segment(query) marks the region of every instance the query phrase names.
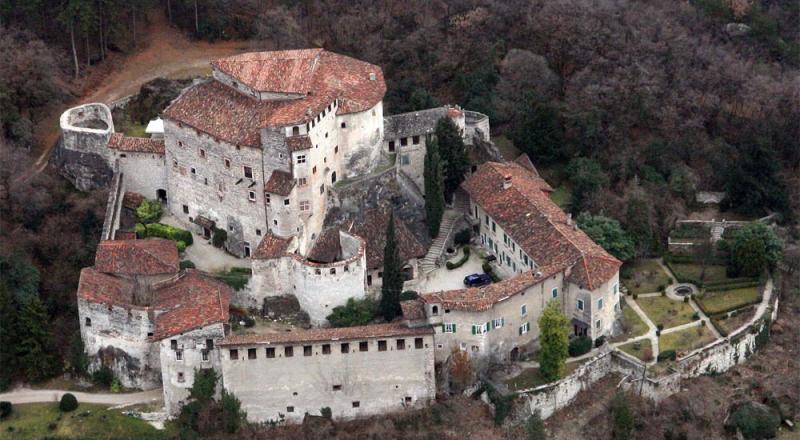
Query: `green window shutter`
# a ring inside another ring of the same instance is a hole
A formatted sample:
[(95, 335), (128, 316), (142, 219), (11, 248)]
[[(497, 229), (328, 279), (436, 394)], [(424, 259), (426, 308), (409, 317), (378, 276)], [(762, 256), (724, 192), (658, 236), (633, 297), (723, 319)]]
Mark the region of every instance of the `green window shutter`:
[(445, 325), (443, 324), (441, 325), (442, 331), (442, 333), (445, 333)]
[(450, 326), (452, 326), (452, 332), (455, 333), (456, 331), (456, 324), (454, 323)]
[(491, 321), (490, 321), (486, 323), (486, 330), (487, 332), (491, 330)]
[(471, 334), (474, 335), (476, 334), (476, 325), (472, 325), (471, 330)]

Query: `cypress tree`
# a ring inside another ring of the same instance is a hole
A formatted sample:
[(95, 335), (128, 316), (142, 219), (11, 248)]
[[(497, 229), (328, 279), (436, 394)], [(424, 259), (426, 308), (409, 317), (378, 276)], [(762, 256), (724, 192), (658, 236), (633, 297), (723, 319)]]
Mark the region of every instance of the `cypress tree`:
[(11, 293), (4, 283), (0, 283), (0, 391), (5, 390), (10, 384), (13, 378), (12, 374), (16, 369), (16, 355), (15, 350), (17, 338), (16, 331), (16, 323), (17, 313), (14, 299)]
[(450, 117), (444, 116), (436, 123), (435, 133), (438, 143), (440, 156), (443, 168), (444, 192), (444, 197), (448, 202), (452, 200), (453, 194), (464, 180), (470, 164), (462, 137), (459, 129)]
[(386, 231), (386, 241), (384, 251), (383, 271), (380, 308), (381, 313), (387, 322), (391, 321), (401, 313), (399, 301), (403, 286), (402, 262), (399, 253), (396, 240), (394, 215), (393, 212), (390, 216)]
[(28, 380), (33, 381), (40, 381), (49, 377), (57, 372), (56, 360), (52, 354), (52, 335), (47, 327), (49, 320), (48, 314), (38, 297), (32, 297), (22, 306), (17, 327), (19, 333), (19, 337), (17, 349), (18, 365), (22, 367)]
[(437, 140), (433, 140), (427, 144), (424, 163), (425, 201), (426, 217), (429, 234), (432, 238), (438, 235), (444, 210), (444, 201), (442, 167)]
[(540, 371), (543, 377), (548, 381), (554, 381), (560, 378), (565, 369), (565, 363), (568, 353), (568, 332), (567, 328), (568, 324), (566, 316), (562, 313), (558, 302), (554, 300), (549, 302), (538, 321), (540, 332), (540, 342), (541, 348), (539, 354)]

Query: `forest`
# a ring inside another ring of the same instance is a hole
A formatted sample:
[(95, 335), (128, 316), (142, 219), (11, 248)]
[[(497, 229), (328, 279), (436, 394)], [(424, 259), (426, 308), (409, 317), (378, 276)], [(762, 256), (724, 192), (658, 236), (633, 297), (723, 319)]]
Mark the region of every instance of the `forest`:
[[(89, 72), (116, 67), (106, 61), (110, 54), (132, 54), (143, 45), (154, 13), (165, 15), (169, 24), (198, 40), (248, 39), (255, 51), (319, 46), (382, 66), (387, 81), (386, 114), (399, 113), (449, 103), (490, 115), (494, 134), (528, 155), (551, 184), (570, 188), (569, 209), (576, 215), (584, 212), (616, 218), (633, 240), (637, 257), (661, 253), (673, 223), (695, 207), (694, 197), (697, 190), (727, 191), (724, 208), (737, 215), (755, 217), (777, 212), (782, 224), (796, 225), (800, 208), (800, 3), (794, 0), (692, 0), (684, 3), (653, 0), (384, 0), (380, 1), (176, 0), (0, 0), (0, 226), (1, 306), (16, 313), (30, 307), (27, 298), (34, 297), (41, 303), (37, 316), (44, 314), (54, 322), (18, 356), (38, 349), (57, 355), (44, 374), (1, 368), (36, 380), (79, 362), (67, 362), (77, 326), (74, 296), (80, 268), (91, 264), (102, 216), (104, 194), (82, 194), (73, 190), (50, 169), (31, 175), (27, 152), (33, 141), (33, 130), (43, 109), (63, 107), (80, 95)], [(0, 319), (0, 348), (18, 347), (18, 334)], [(15, 320), (17, 326), (34, 325), (37, 319)]]

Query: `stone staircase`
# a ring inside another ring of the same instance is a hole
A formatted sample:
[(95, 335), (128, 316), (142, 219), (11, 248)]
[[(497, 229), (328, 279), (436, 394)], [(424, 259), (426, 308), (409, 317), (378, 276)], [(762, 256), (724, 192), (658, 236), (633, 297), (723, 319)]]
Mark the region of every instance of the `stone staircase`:
[(458, 211), (454, 209), (446, 209), (443, 215), (439, 233), (432, 243), (427, 253), (420, 263), (423, 274), (430, 273), (439, 267), (440, 259), (445, 249), (447, 243), (459, 218), (464, 215), (462, 211)]
[(715, 243), (721, 239), (725, 229), (725, 227), (719, 224), (715, 224), (711, 227), (710, 231), (711, 233), (711, 239), (712, 243)]

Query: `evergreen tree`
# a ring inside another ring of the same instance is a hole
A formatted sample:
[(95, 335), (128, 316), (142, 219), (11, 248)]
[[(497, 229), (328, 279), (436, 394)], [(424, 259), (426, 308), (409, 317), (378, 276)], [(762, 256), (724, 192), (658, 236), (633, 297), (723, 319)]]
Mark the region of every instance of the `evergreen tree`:
[(571, 209), (574, 213), (578, 213), (584, 210), (583, 206), (587, 198), (595, 191), (609, 183), (609, 179), (599, 163), (595, 160), (583, 157), (579, 157), (571, 160), (567, 166), (566, 171), (573, 186), (571, 202)]
[(215, 393), (216, 387), (218, 380), (218, 376), (215, 370), (211, 369), (201, 369), (199, 370), (195, 370), (195, 376), (192, 386), (189, 391), (189, 398), (194, 400), (204, 405), (212, 400)]
[(564, 158), (564, 138), (563, 131), (558, 121), (555, 109), (548, 105), (534, 104), (523, 109), (517, 117), (510, 136), (515, 146), (539, 163), (547, 165), (560, 161)]
[(526, 424), (526, 432), (528, 440), (546, 440), (547, 437), (543, 421), (541, 418), (540, 411), (536, 410), (532, 415), (530, 415)]
[(80, 331), (76, 331), (73, 335), (70, 343), (69, 362), (71, 371), (75, 374), (84, 376), (87, 372), (89, 362), (88, 357), (85, 352), (84, 344), (82, 340)]
[(451, 201), (453, 194), (464, 180), (466, 174), (469, 169), (470, 163), (467, 155), (465, 146), (459, 129), (450, 117), (444, 116), (436, 123), (435, 133), (438, 144), (440, 157), (443, 166), (444, 196), (446, 201)]
[(23, 368), (28, 381), (40, 381), (49, 377), (57, 372), (56, 360), (53, 355), (52, 336), (48, 328), (49, 320), (48, 314), (38, 297), (32, 297), (21, 308), (17, 329), (19, 337), (17, 348), (18, 365)]
[(233, 394), (223, 390), (222, 395), (221, 404), (223, 429), (227, 433), (236, 433), (239, 429), (246, 419), (246, 413), (241, 410), (241, 401)]
[(438, 235), (444, 210), (444, 195), (441, 159), (439, 153), (438, 142), (433, 140), (427, 144), (424, 165), (424, 174), (426, 219), (429, 233), (432, 238)]
[(627, 398), (622, 392), (618, 392), (612, 401), (611, 405), (612, 427), (612, 438), (615, 440), (631, 440), (635, 438), (635, 422)]
[(600, 215), (593, 216), (585, 211), (578, 216), (577, 221), (580, 228), (594, 241), (615, 257), (622, 261), (630, 260), (634, 255), (634, 242), (616, 220)]
[(561, 311), (558, 301), (552, 300), (547, 305), (538, 321), (540, 332), (540, 347), (539, 357), (540, 371), (543, 377), (548, 381), (554, 381), (560, 379), (565, 369), (565, 361), (567, 357), (569, 344), (568, 337), (568, 322), (566, 317)]
[(381, 294), (380, 312), (388, 323), (401, 313), (399, 301), (404, 282), (402, 270), (403, 263), (400, 258), (399, 251), (396, 240), (394, 215), (393, 212), (390, 216), (386, 231), (386, 241), (384, 250), (383, 271)]
[(7, 389), (13, 378), (12, 374), (16, 369), (16, 355), (15, 350), (17, 338), (16, 331), (17, 309), (15, 303), (14, 297), (6, 286), (0, 282), (0, 391)]

